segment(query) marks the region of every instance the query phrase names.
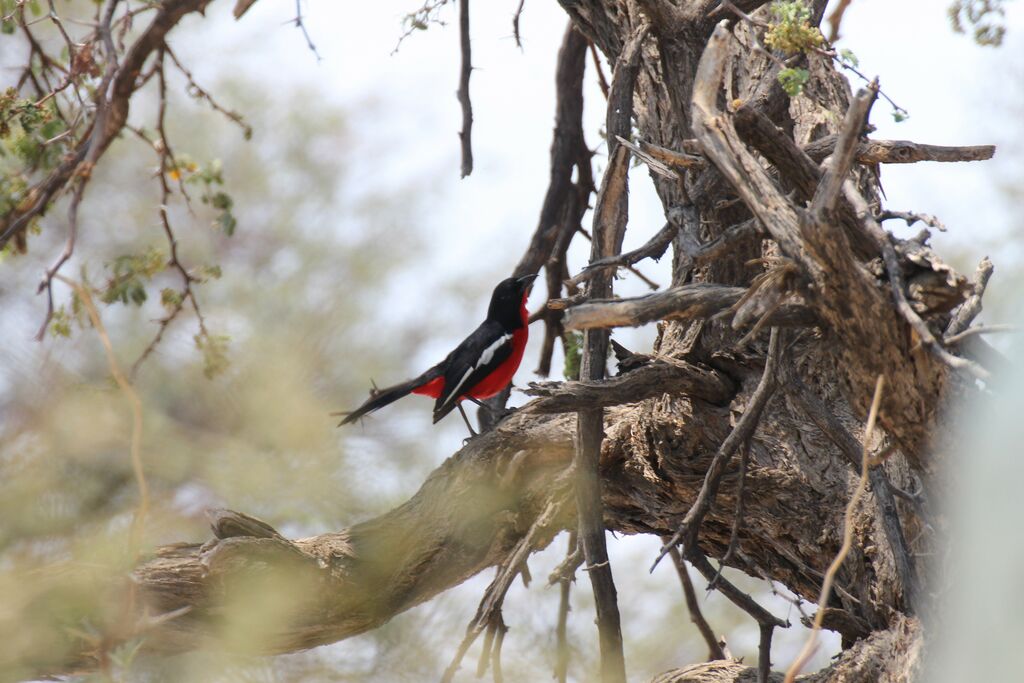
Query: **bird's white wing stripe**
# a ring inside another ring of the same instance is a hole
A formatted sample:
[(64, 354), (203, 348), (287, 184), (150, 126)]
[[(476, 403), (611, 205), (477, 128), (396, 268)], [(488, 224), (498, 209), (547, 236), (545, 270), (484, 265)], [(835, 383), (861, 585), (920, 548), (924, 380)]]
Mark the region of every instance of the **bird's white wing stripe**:
[(477, 368), (487, 365), (493, 359), (495, 352), (512, 338), (512, 334), (506, 334), (498, 339), (482, 352), (478, 361), (474, 367)]
[(442, 406), (446, 406), (454, 400), (456, 400), (459, 395), (459, 391), (475, 369), (475, 367), (470, 367), (465, 373), (450, 395), (449, 395)]
[(446, 406), (454, 400), (458, 399), (462, 387), (469, 378), (473, 371), (490, 363), (497, 351), (512, 338), (512, 334), (506, 334), (499, 338), (484, 350), (481, 354), (476, 364), (472, 367), (468, 369), (454, 389), (445, 400), (443, 406)]

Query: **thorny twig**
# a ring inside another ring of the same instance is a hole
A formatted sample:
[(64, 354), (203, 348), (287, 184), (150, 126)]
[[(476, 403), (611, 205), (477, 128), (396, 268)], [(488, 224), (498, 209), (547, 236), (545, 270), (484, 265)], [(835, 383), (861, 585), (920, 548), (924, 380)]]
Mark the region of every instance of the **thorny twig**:
[(833, 561), (826, 572), (820, 595), (811, 633), (801, 651), (787, 671), (784, 683), (792, 683), (810, 658), (816, 648), (818, 638), (835, 575), (852, 547), (853, 521), (856, 507), (867, 486), (870, 464), (869, 447), (877, 419), (885, 381), (883, 375), (879, 375), (877, 380), (865, 430), (862, 452), (862, 461), (860, 479), (846, 507), (844, 522), (843, 542)]
[(241, 129), (244, 137), (248, 140), (253, 134), (253, 130), (240, 113), (222, 106), (209, 92), (197, 83), (190, 70), (183, 65), (169, 45), (165, 45), (162, 50), (171, 60), (176, 67), (186, 79), (188, 91), (194, 98), (204, 100), (215, 111), (222, 115)]

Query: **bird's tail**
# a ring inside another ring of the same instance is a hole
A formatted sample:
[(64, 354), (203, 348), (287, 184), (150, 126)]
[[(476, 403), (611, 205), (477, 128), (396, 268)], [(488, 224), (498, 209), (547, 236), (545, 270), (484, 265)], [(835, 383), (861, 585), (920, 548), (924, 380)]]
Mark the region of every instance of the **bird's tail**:
[(363, 404), (353, 411), (333, 412), (331, 416), (344, 416), (337, 426), (352, 423), (367, 414), (390, 404), (400, 399), (433, 380), (442, 375), (439, 367), (435, 366), (418, 377), (403, 383), (380, 389), (371, 389), (371, 396)]

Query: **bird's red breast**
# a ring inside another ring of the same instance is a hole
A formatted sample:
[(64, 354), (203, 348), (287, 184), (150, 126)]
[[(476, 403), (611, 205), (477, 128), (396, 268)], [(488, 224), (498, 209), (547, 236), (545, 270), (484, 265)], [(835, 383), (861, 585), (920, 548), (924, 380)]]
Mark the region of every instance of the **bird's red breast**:
[[(495, 396), (505, 388), (512, 380), (522, 360), (528, 339), (528, 321), (529, 315), (526, 303), (528, 296), (524, 294), (521, 306), (520, 314), (522, 326), (514, 331), (511, 338), (512, 354), (492, 372), (457, 399), (461, 400), (467, 396), (476, 399), (485, 399)], [(414, 394), (425, 395), (436, 399), (443, 393), (445, 385), (445, 379), (442, 375), (412, 390)]]

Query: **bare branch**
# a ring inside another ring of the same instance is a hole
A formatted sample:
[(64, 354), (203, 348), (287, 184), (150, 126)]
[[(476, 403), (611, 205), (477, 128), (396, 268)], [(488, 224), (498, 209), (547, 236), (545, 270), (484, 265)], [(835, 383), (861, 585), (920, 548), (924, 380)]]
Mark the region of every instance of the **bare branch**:
[(473, 120), (472, 105), (469, 92), (469, 83), (472, 70), (469, 7), (469, 0), (459, 0), (459, 30), (461, 59), (459, 84), (457, 96), (462, 112), (462, 128), (459, 134), (461, 145), (462, 160), (461, 165), (461, 177), (464, 178), (471, 174), (473, 167), (473, 161), (471, 135)]
[(590, 279), (599, 269), (615, 269), (621, 267), (631, 266), (646, 258), (653, 258), (656, 262), (662, 257), (678, 231), (677, 227), (669, 222), (645, 244), (637, 249), (620, 255), (601, 259), (591, 263), (567, 283), (570, 288), (576, 286)]
[[(964, 162), (988, 160), (994, 156), (995, 146), (991, 145), (971, 146), (940, 146), (901, 140), (880, 140), (869, 139), (858, 142), (855, 153), (855, 160), (861, 164), (905, 164), (925, 161), (942, 162)], [(813, 159), (820, 162), (832, 153), (838, 137), (830, 134), (803, 147), (804, 152)]]
[(570, 653), (567, 638), (567, 623), (570, 606), (569, 598), (575, 570), (582, 558), (580, 551), (576, 531), (571, 531), (568, 536), (567, 561), (575, 562), (571, 573), (562, 572), (557, 579), (560, 589), (560, 598), (556, 628), (556, 662), (554, 675), (558, 683), (566, 683), (568, 674), (569, 657)]
[(870, 84), (868, 89), (859, 91), (847, 111), (845, 119), (834, 150), (830, 156), (830, 161), (811, 202), (810, 211), (821, 221), (826, 221), (826, 215), (833, 212), (840, 197), (843, 183), (846, 179), (853, 164), (857, 143), (862, 133), (871, 107), (878, 93), (877, 79)]
[[(625, 683), (626, 677), (617, 595), (607, 554), (599, 462), (604, 432), (604, 415), (602, 407), (579, 410), (577, 421), (577, 446), (574, 461), (578, 530), (595, 599), (601, 656), (601, 676), (604, 683)], [(648, 31), (645, 23), (632, 34), (616, 64), (607, 108), (606, 123), (609, 139), (609, 164), (604, 175), (594, 211), (591, 262), (620, 253), (628, 215), (628, 150), (611, 141), (613, 135), (628, 135), (632, 119), (634, 91), (641, 45)], [(580, 374), (582, 380), (601, 380), (604, 375), (608, 344), (607, 331), (589, 330), (584, 335)], [(588, 296), (609, 297), (613, 291), (610, 273), (603, 271), (591, 279)]]
[[(555, 125), (550, 153), (550, 180), (542, 203), (538, 223), (529, 245), (514, 271), (517, 276), (536, 273), (544, 266), (548, 300), (561, 297), (563, 282), (567, 277), (566, 252), (581, 223), (594, 187), (589, 150), (583, 135), (583, 83), (588, 40), (569, 22), (558, 55), (555, 78), (556, 96)], [(542, 376), (549, 376), (551, 369), (551, 361), (555, 345), (562, 335), (561, 313), (545, 310), (541, 317), (546, 325), (537, 372)], [(575, 168), (577, 180), (572, 181)]]
[(840, 37), (840, 28), (845, 12), (853, 0), (839, 0), (828, 19), (830, 26), (830, 31), (828, 39), (828, 43), (834, 44)]
[(947, 230), (944, 224), (934, 215), (914, 212), (887, 210), (883, 210), (876, 215), (875, 219), (880, 222), (891, 219), (901, 219), (905, 221), (908, 227), (920, 221), (931, 227), (935, 228), (943, 232)]
[(973, 280), (971, 296), (961, 305), (946, 328), (944, 337), (954, 337), (967, 329), (971, 323), (982, 310), (982, 299), (989, 280), (994, 270), (994, 266), (987, 256), (982, 259), (977, 268)]
[[(296, 28), (300, 30), (306, 42), (308, 48), (314, 55), (318, 63), (322, 61), (322, 58), (313, 42), (303, 19), (302, 9), (301, 4), (302, 0), (296, 0), (296, 7), (295, 5), (296, 16), (293, 22)], [(237, 12), (238, 8), (236, 6), (236, 19), (238, 15)]]
[(846, 181), (843, 188), (846, 198), (853, 206), (869, 234), (876, 240), (882, 253), (884, 263), (897, 309), (919, 337), (922, 343), (929, 347), (935, 355), (952, 368), (966, 371), (978, 379), (987, 380), (991, 374), (979, 365), (967, 359), (950, 354), (935, 337), (928, 326), (920, 317), (907, 300), (900, 266), (889, 236), (874, 219), (865, 201), (851, 181)]
[(516, 46), (522, 50), (522, 44), (520, 32), (520, 19), (524, 8), (525, 0), (520, 0), (516, 10), (514, 14), (512, 23), (513, 27), (513, 35), (515, 40)]
[[(699, 630), (709, 650), (708, 660), (721, 660), (726, 658), (722, 647), (709, 624), (702, 613), (690, 575), (683, 559), (675, 546), (671, 546), (669, 553), (681, 582), (687, 607), (691, 621)], [(664, 537), (663, 542), (669, 540)]]
[[(920, 590), (913, 554), (907, 542), (893, 497), (897, 491), (882, 468), (872, 468), (869, 475), (873, 492), (875, 496), (881, 523), (889, 544), (904, 593), (908, 613), (913, 613)], [(836, 416), (804, 383), (796, 372), (791, 367), (787, 370), (784, 384), (788, 395), (799, 408), (838, 449), (856, 471), (861, 465), (862, 447)]]
[[(598, 300), (574, 303), (566, 310), (564, 321), (565, 329), (576, 330), (597, 328), (635, 326), (658, 320), (689, 320), (713, 317), (737, 304), (748, 292), (746, 288), (704, 283), (695, 283), (680, 286), (641, 297), (610, 300)], [(816, 324), (816, 317), (806, 306), (795, 304), (786, 304), (781, 306), (770, 315), (767, 322), (774, 326), (807, 326)]]
[(637, 402), (667, 394), (683, 394), (717, 405), (727, 404), (734, 394), (734, 385), (726, 376), (714, 370), (677, 359), (665, 358), (655, 360), (631, 371), (609, 379), (538, 383), (533, 381), (523, 393), (542, 399), (530, 403), (526, 410), (541, 414), (569, 412), (586, 408), (598, 408)]

